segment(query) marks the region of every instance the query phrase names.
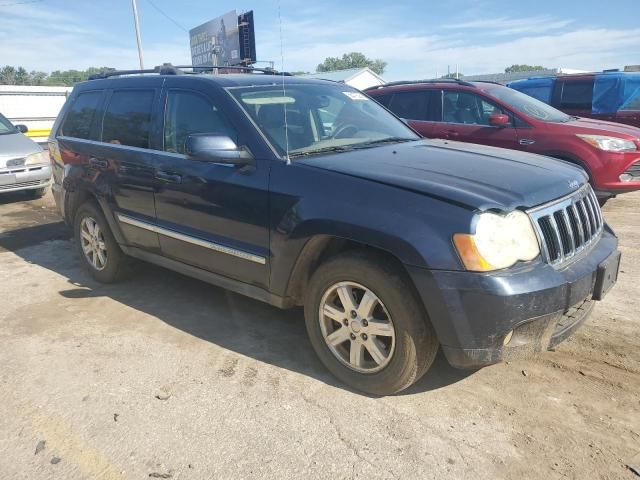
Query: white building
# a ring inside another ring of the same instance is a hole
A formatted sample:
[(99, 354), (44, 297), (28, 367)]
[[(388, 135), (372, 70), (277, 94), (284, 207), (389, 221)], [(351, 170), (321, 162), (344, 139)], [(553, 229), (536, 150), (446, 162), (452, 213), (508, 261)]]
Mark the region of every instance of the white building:
[(0, 112), (15, 125), (20, 124), (26, 125), (29, 130), (26, 135), (30, 137), (37, 142), (45, 142), (56, 118), (73, 87), (29, 86), (0, 85)]
[(370, 68), (367, 67), (363, 68), (356, 68), (332, 71), (328, 72), (319, 72), (300, 75), (300, 77), (321, 79), (334, 81), (344, 83), (360, 90), (363, 90), (370, 87), (383, 85), (387, 82), (382, 77), (374, 72)]

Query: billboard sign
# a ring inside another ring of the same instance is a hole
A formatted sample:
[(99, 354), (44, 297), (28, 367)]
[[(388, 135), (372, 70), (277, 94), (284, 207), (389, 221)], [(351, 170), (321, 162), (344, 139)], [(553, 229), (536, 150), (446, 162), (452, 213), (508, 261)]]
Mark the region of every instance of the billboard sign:
[(234, 10), (194, 28), (189, 31), (192, 62), (192, 66), (207, 67), (233, 65), (237, 65), (242, 63), (240, 52), (240, 42), (238, 26), (238, 13)]

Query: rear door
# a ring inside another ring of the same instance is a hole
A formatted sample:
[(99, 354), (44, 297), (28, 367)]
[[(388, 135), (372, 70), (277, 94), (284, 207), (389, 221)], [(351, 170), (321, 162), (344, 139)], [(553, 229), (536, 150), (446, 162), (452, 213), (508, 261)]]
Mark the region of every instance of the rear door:
[(94, 170), (104, 179), (102, 186), (128, 245), (160, 253), (158, 236), (149, 225), (155, 224), (156, 216), (154, 201), (154, 192), (158, 184), (155, 174), (157, 156), (154, 133), (157, 128), (160, 109), (161, 77), (135, 82), (135, 88), (120, 88), (118, 82), (107, 94), (104, 116), (101, 123), (101, 141), (94, 146), (90, 162)]
[(227, 114), (236, 106), (226, 92), (201, 79), (167, 78), (161, 102), (164, 106), (162, 144), (156, 175), (160, 180), (155, 200), (161, 247), (164, 256), (231, 278), (263, 287), (268, 287), (269, 228), (268, 187), (270, 159), (257, 158), (255, 167), (239, 168), (226, 164), (193, 160), (185, 155), (185, 141), (188, 135), (195, 133), (211, 133), (227, 135), (240, 146), (245, 146), (254, 153), (260, 150), (251, 143), (255, 139), (240, 126), (236, 116)]
[[(515, 149), (519, 148), (518, 136), (513, 115), (486, 97), (467, 90), (449, 90), (445, 89), (442, 93), (442, 121), (436, 124), (433, 129), (434, 137), (506, 148)], [(508, 126), (502, 127), (492, 126), (489, 121), (489, 117), (496, 113), (510, 115), (511, 122)]]
[(387, 107), (398, 116), (403, 119), (420, 134), (425, 137), (432, 137), (435, 124), (441, 117), (441, 113), (440, 109), (441, 103), (439, 90), (409, 90), (403, 91), (395, 92), (389, 100)]

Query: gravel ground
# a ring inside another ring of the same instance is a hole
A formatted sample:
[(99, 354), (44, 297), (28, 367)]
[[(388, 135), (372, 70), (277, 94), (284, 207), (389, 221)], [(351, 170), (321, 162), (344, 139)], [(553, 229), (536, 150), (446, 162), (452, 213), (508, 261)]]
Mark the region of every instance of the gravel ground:
[(619, 282), (580, 331), (554, 351), (473, 372), (452, 370), (440, 356), (433, 370), (413, 388), (395, 397), (373, 398), (349, 390), (329, 376), (310, 349), (300, 310), (283, 311), (150, 265), (140, 264), (126, 282), (108, 286), (95, 283), (85, 272), (49, 196), (32, 202), (17, 194), (0, 196), (0, 443), (0, 477), (8, 479), (72, 478), (131, 479), (158, 478), (189, 479), (232, 478), (521, 478), (638, 479), (628, 465), (640, 467), (640, 340), (638, 335), (640, 296), (640, 193), (621, 196), (607, 204), (604, 215), (620, 236), (623, 261)]

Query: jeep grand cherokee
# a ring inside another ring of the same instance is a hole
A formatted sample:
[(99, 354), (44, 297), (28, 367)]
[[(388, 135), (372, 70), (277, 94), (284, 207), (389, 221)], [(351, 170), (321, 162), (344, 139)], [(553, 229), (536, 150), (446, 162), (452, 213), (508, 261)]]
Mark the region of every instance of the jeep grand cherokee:
[(323, 363), (335, 376), (356, 389), (376, 394), (393, 394), (411, 385), (429, 369), (440, 346), (452, 366), (478, 368), (519, 353), (547, 349), (574, 331), (616, 280), (620, 256), (615, 235), (604, 221), (598, 203), (583, 171), (564, 162), (521, 152), (438, 140), (424, 140), (380, 105), (348, 86), (325, 81), (259, 74), (189, 75), (168, 68), (157, 75), (118, 76), (116, 71), (76, 85), (56, 123), (49, 141), (54, 173), (54, 195), (65, 220), (73, 226), (79, 254), (95, 279), (109, 283), (122, 276), (129, 257), (141, 259), (284, 308), (302, 305), (310, 341)]

